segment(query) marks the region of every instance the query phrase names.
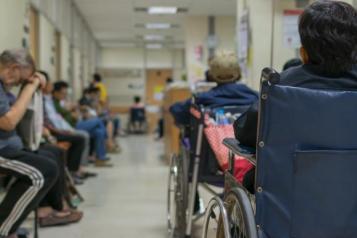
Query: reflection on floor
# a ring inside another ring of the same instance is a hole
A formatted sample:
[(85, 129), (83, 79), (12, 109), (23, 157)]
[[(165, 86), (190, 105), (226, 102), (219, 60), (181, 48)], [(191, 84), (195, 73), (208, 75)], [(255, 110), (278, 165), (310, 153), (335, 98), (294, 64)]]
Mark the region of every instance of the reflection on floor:
[[(131, 136), (119, 139), (123, 150), (121, 155), (111, 155), (115, 167), (111, 168), (94, 170), (99, 174), (98, 178), (89, 180), (79, 188), (87, 200), (79, 207), (85, 212), (84, 219), (78, 224), (63, 227), (40, 229), (40, 238), (97, 238), (102, 237), (125, 238), (167, 238), (166, 221), (166, 196), (168, 169), (168, 165), (160, 159), (163, 152), (163, 147), (162, 142), (155, 142), (153, 138), (148, 136)], [(200, 230), (197, 225), (193, 228), (197, 231), (195, 237), (200, 237)]]

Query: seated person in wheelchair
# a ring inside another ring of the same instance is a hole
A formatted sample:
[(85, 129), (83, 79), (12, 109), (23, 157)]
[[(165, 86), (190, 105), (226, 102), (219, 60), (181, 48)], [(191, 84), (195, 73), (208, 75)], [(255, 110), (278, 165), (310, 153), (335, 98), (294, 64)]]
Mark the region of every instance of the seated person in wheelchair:
[(135, 96), (134, 99), (134, 104), (131, 106), (130, 111), (130, 129), (136, 132), (143, 131), (145, 130), (146, 114), (145, 110), (145, 106), (142, 102), (142, 100), (140, 96)]
[[(299, 30), (302, 46), (299, 51), (304, 65), (290, 68), (281, 73), (281, 84), (289, 86), (299, 87), (312, 89), (337, 90), (357, 90), (357, 11), (354, 7), (347, 3), (336, 1), (329, 1), (323, 2), (319, 1), (314, 3), (307, 7), (301, 16), (299, 22)], [(241, 117), (235, 123), (235, 133), (236, 137), (242, 145), (254, 148), (256, 147), (258, 116), (258, 105), (255, 104)], [(254, 170), (245, 176), (244, 184), (250, 192), (254, 193)]]
[[(216, 108), (226, 106), (231, 106), (250, 105), (256, 102), (258, 99), (257, 93), (242, 83), (237, 83), (241, 78), (241, 74), (240, 69), (236, 55), (232, 52), (221, 52), (211, 59), (209, 63), (210, 71), (209, 69), (210, 80), (217, 83), (218, 85), (207, 92), (201, 93), (195, 96), (195, 104), (204, 106), (205, 107), (214, 107)], [(190, 122), (190, 107), (193, 100), (189, 99), (188, 100), (176, 103), (170, 107), (170, 112), (174, 117), (177, 124), (182, 125), (188, 125)]]

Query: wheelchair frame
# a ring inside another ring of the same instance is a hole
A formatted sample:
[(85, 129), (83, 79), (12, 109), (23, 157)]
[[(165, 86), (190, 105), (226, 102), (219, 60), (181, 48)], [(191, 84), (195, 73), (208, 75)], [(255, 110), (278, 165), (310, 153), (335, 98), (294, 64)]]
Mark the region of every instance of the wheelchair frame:
[[(225, 171), (225, 179), (224, 200), (218, 197), (212, 199), (205, 215), (204, 228), (202, 235), (202, 238), (207, 238), (209, 222), (212, 214), (211, 213), (214, 207), (219, 207), (220, 215), (220, 222), (218, 226), (216, 237), (219, 238), (258, 238), (260, 226), (256, 224), (255, 217), (255, 195), (250, 194), (241, 184), (239, 184), (233, 176), (234, 172), (234, 168), (235, 154), (244, 157), (256, 166), (256, 160), (255, 155), (243, 153), (237, 140), (228, 138), (223, 141), (224, 145), (230, 150), (229, 155), (229, 171)], [(262, 73), (261, 84), (266, 83), (270, 85), (278, 83), (280, 79), (280, 75), (270, 68), (265, 68)], [(233, 214), (232, 208), (238, 210), (238, 214)], [(232, 232), (239, 232), (238, 236)], [(261, 98), (264, 99), (265, 95), (261, 95)], [(233, 197), (234, 203), (231, 203)]]
[[(207, 112), (205, 108), (193, 105), (193, 108), (197, 110), (200, 114), (199, 118), (195, 118), (198, 120), (197, 137), (195, 138), (195, 150), (191, 151), (182, 143), (181, 143), (179, 155), (172, 155), (169, 173), (168, 200), (167, 208), (168, 216), (168, 230), (171, 237), (190, 237), (192, 233), (192, 224), (205, 215), (204, 213), (194, 216), (194, 210), (196, 195), (196, 191), (199, 185), (214, 197), (218, 197), (218, 195), (209, 185), (220, 187), (216, 185), (210, 184), (206, 181), (199, 181), (201, 164), (201, 160), (203, 148), (205, 121), (205, 116)], [(172, 199), (177, 204), (173, 212), (171, 205)], [(223, 188), (224, 177), (222, 174), (222, 186)], [(192, 176), (190, 181), (190, 179), (191, 170), (192, 168)], [(181, 130), (181, 136), (185, 133)], [(242, 106), (242, 110), (247, 108)], [(217, 179), (220, 175), (216, 175)]]
[[(169, 175), (168, 198), (168, 228), (170, 237), (190, 237), (192, 232), (192, 227), (193, 223), (205, 215), (203, 214), (199, 214), (194, 218), (194, 207), (196, 196), (196, 191), (199, 184), (207, 191), (214, 196), (219, 195), (206, 184), (206, 183), (198, 181), (201, 158), (202, 147), (204, 135), (204, 129), (205, 125), (204, 120), (204, 116), (206, 112), (203, 107), (194, 106), (200, 113), (200, 117), (198, 123), (198, 130), (193, 157), (190, 159), (191, 151), (181, 142), (179, 155), (172, 155)], [(171, 191), (175, 197), (176, 209), (174, 215), (170, 205), (170, 200), (172, 197)], [(192, 177), (190, 182), (190, 163), (191, 159), (193, 160)], [(172, 220), (175, 216), (179, 224), (173, 224)], [(174, 188), (170, 187), (172, 180), (176, 180)], [(181, 130), (181, 135), (185, 133)]]

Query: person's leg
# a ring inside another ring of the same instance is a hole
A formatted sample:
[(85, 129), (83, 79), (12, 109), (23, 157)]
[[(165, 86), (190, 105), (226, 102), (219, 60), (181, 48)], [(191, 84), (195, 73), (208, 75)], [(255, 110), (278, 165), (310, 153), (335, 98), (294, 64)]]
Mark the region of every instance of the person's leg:
[(158, 139), (159, 139), (163, 138), (164, 134), (164, 120), (163, 118), (159, 120), (158, 127)]
[(38, 151), (38, 155), (50, 159), (56, 163), (59, 169), (59, 175), (57, 181), (41, 203), (41, 206), (49, 205), (49, 206), (58, 211), (64, 210), (63, 209), (63, 201), (65, 193), (65, 161), (63, 160), (64, 156), (64, 151), (61, 149), (55, 146), (53, 146), (49, 144), (43, 144), (45, 145), (41, 145), (40, 149)]
[(113, 117), (112, 120), (114, 127), (114, 132), (113, 136), (116, 137), (119, 135), (121, 129), (121, 125), (120, 118), (118, 117)]
[(78, 172), (80, 167), (82, 155), (83, 155), (83, 151), (85, 147), (85, 138), (79, 135), (71, 134), (55, 134), (56, 137), (58, 141), (68, 142), (72, 144), (68, 151), (68, 159), (67, 163), (68, 169), (72, 172)]
[[(26, 218), (30, 212), (34, 210), (56, 181), (58, 177), (58, 168), (54, 162), (46, 158), (41, 158), (36, 154), (20, 151), (2, 151), (0, 159), (0, 172), (16, 177), (16, 181), (12, 185), (0, 205), (0, 235), (5, 237), (15, 232)], [(5, 156), (8, 159), (4, 159)]]
[(90, 152), (90, 134), (88, 132), (81, 130), (77, 130), (73, 133), (76, 135), (83, 137), (85, 141), (85, 144), (83, 152), (81, 158), (81, 164), (84, 165), (88, 165), (88, 160)]
[(94, 131), (95, 147), (96, 153), (98, 160), (103, 160), (103, 161), (107, 160), (106, 157), (106, 148), (105, 144), (106, 134), (105, 128), (104, 130), (101, 128), (99, 128)]
[(245, 174), (243, 181), (243, 186), (252, 194), (256, 193), (255, 192), (255, 168), (252, 169)]

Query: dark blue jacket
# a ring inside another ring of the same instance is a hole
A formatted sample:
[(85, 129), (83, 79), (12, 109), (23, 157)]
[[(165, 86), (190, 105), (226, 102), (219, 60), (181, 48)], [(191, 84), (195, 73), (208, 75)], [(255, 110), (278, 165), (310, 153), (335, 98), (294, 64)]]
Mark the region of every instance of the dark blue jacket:
[[(254, 103), (258, 100), (258, 94), (254, 91), (243, 84), (239, 83), (228, 83), (219, 85), (211, 89), (210, 91), (198, 94), (195, 98), (195, 103), (198, 105), (202, 105), (205, 107), (211, 107), (213, 108), (227, 106), (241, 106), (250, 105)], [(184, 125), (188, 125), (190, 122), (190, 113), (191, 99), (181, 102), (175, 103), (170, 107), (170, 111), (174, 118), (177, 124)]]

